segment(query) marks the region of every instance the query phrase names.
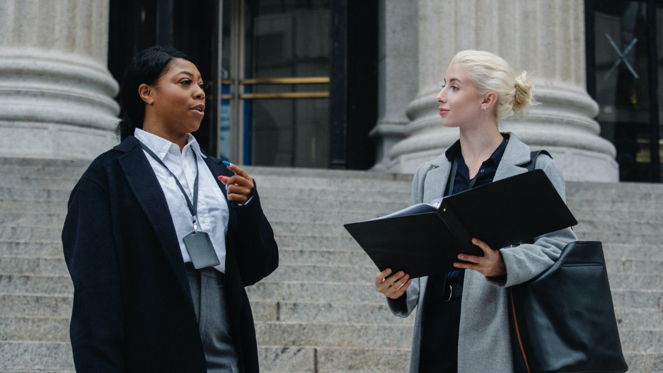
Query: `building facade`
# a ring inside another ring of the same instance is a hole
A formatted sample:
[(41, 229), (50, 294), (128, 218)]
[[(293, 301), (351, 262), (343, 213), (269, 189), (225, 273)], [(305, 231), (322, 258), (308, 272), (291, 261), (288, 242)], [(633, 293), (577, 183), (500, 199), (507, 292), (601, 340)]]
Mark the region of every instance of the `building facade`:
[(660, 181), (660, 111), (663, 106), (663, 57), (656, 54), (663, 44), (663, 0), (584, 0), (376, 0), (356, 2), (344, 0), (203, 0), (193, 3), (180, 0), (111, 0), (90, 2), (81, 0), (9, 0), (0, 4), (0, 157), (91, 158), (118, 142), (114, 130), (119, 112), (115, 98), (122, 74), (134, 52), (154, 44), (172, 45), (190, 54), (209, 85), (207, 96), (209, 110), (197, 137), (208, 152), (244, 164), (269, 166), (364, 169), (410, 173), (422, 162), (438, 155), (457, 138), (457, 130), (441, 126), (434, 98), (449, 60), (459, 49), (485, 49), (501, 55), (518, 70), (526, 70), (533, 79), (537, 103), (523, 116), (508, 118), (501, 123), (502, 130), (512, 132), (534, 147), (550, 150), (569, 180), (604, 181)]

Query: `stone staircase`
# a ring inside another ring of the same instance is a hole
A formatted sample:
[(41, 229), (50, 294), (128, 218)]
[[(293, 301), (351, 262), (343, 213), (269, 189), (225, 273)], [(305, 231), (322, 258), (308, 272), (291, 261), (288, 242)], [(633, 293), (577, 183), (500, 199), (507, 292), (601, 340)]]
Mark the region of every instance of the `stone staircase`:
[[(407, 372), (413, 318), (401, 319), (390, 315), (383, 298), (374, 290), (372, 282), (377, 270), (344, 230), (341, 224), (381, 215), (406, 206), (409, 200), (409, 176), (365, 172), (262, 168), (249, 168), (259, 187), (265, 212), (273, 225), (280, 248), (280, 266), (275, 273), (247, 290), (254, 310), (262, 370), (268, 372)], [(87, 164), (79, 161), (0, 159), (0, 372), (73, 372), (68, 333), (72, 287), (63, 259), (59, 237), (69, 192)], [(663, 185), (635, 184), (568, 183), (568, 204), (580, 222), (576, 229), (580, 239), (595, 239), (603, 241), (624, 350), (632, 372), (663, 372), (663, 246)]]

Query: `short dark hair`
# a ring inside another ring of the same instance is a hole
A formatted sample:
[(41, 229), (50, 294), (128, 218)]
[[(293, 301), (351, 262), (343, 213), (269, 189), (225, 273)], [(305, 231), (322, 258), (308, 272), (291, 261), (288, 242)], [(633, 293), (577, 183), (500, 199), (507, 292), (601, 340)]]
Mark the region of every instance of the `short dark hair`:
[(185, 53), (170, 47), (160, 46), (152, 46), (137, 53), (132, 59), (124, 74), (120, 87), (119, 98), (122, 119), (118, 126), (118, 131), (122, 140), (133, 134), (135, 128), (142, 128), (145, 111), (145, 102), (138, 96), (138, 87), (143, 83), (151, 85), (155, 84), (161, 75), (167, 71), (167, 67), (174, 58), (181, 58), (193, 62)]

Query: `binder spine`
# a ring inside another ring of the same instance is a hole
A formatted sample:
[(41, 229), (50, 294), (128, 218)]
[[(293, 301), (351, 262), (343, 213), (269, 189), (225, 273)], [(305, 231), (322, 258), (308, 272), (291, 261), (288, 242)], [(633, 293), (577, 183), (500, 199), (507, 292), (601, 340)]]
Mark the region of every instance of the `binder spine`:
[(472, 237), (468, 232), (445, 200), (443, 200), (438, 212), (438, 214), (447, 227), (460, 245), (460, 249), (471, 250), (477, 248), (471, 243)]

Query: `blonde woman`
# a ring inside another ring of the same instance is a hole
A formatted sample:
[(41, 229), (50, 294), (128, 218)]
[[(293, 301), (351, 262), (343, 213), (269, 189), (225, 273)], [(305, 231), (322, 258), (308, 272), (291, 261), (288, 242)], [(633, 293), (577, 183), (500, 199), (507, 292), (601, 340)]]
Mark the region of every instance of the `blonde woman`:
[[(533, 243), (505, 248), (491, 248), (478, 237), (473, 238), (474, 244), (483, 250), (484, 256), (459, 255), (454, 270), (439, 275), (410, 279), (407, 273), (400, 272), (393, 274), (390, 268), (377, 274), (375, 281), (378, 291), (386, 296), (390, 308), (395, 315), (405, 317), (417, 308), (410, 372), (474, 373), (479, 372), (518, 372), (522, 369), (519, 357), (512, 349), (510, 329), (507, 288), (528, 281), (551, 266), (557, 259), (564, 245), (576, 238), (570, 228), (537, 237)], [(464, 50), (453, 57), (444, 76), (441, 89), (436, 98), (442, 125), (459, 128), (459, 139), (440, 156), (421, 165), (414, 176), (412, 187), (412, 203), (426, 202), (442, 196), (456, 193), (524, 172), (530, 162), (530, 148), (513, 134), (500, 132), (499, 120), (513, 113), (519, 113), (532, 102), (532, 87), (525, 72), (517, 76), (507, 62), (500, 57), (486, 51)], [(541, 155), (536, 161), (536, 168), (544, 170), (563, 199), (565, 194), (564, 181), (560, 171), (549, 156)]]

